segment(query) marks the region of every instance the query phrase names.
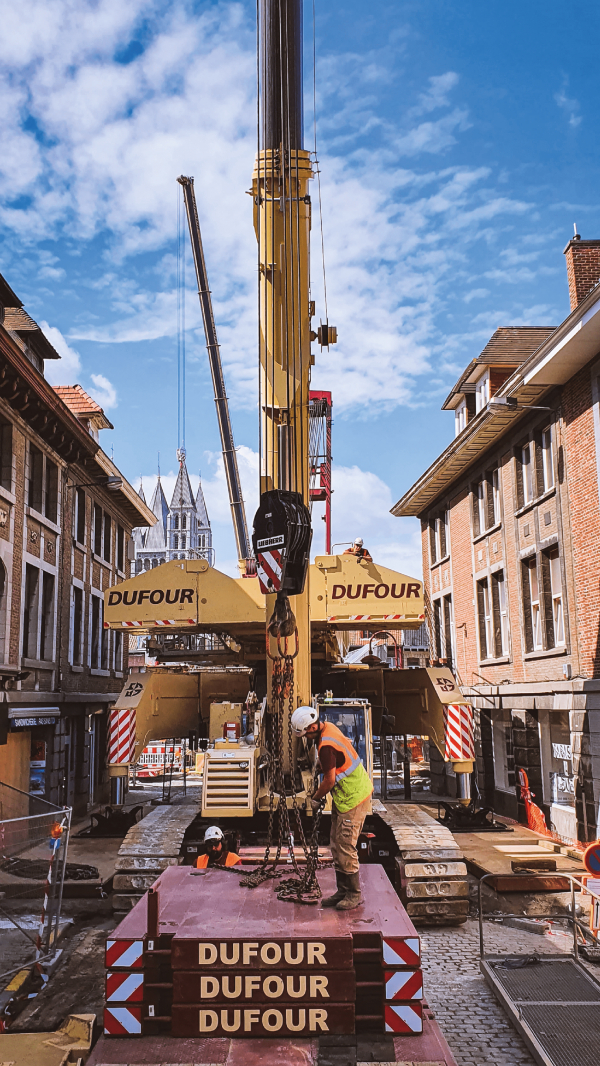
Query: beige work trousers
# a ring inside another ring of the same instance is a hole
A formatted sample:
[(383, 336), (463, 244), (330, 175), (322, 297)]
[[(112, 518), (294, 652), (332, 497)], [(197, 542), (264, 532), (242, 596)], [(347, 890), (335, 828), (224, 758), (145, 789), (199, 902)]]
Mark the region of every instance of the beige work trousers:
[(337, 811), (334, 802), (332, 806), (330, 844), (335, 870), (348, 874), (353, 874), (359, 872), (359, 863), (356, 845), (366, 817), (370, 813), (371, 805), (371, 794), (365, 800), (347, 812), (341, 813)]

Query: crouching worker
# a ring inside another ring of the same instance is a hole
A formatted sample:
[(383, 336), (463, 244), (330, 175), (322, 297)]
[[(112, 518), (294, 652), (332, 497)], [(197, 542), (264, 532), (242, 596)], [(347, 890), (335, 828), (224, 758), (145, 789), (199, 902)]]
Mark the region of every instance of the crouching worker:
[(337, 892), (332, 896), (321, 901), (323, 907), (335, 907), (340, 910), (351, 910), (362, 904), (359, 874), (359, 863), (356, 845), (366, 817), (370, 810), (370, 799), (373, 787), (359, 756), (346, 736), (332, 723), (319, 721), (319, 712), (311, 707), (298, 707), (291, 717), (291, 725), (294, 736), (312, 738), (316, 744), (323, 777), (321, 783), (312, 796), (313, 810), (317, 810), (322, 799), (331, 791), (332, 809), (330, 843), (336, 874)]
[(228, 850), (222, 830), (216, 826), (209, 826), (205, 832), (204, 839), (205, 853), (199, 855), (196, 861), (196, 868), (203, 869), (209, 867), (230, 867), (241, 863), (241, 858), (234, 852)]

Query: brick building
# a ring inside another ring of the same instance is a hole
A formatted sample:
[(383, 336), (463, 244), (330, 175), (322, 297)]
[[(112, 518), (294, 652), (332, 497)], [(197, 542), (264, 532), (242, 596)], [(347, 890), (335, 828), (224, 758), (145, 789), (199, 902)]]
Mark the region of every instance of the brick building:
[(44, 378), (44, 361), (60, 357), (0, 274), (0, 686), (0, 780), (26, 792), (31, 791), (56, 803), (72, 805), (81, 814), (91, 805), (106, 798), (107, 710), (120, 691), (127, 668), (127, 649), (120, 634), (103, 629), (103, 590), (125, 578), (132, 527), (153, 522), (154, 517), (99, 445), (99, 430), (111, 427), (101, 408), (78, 386), (52, 388)]
[[(483, 799), (500, 813), (524, 820), (515, 771), (524, 768), (547, 821), (566, 840), (593, 840), (600, 831), (600, 411), (600, 241), (585, 241), (576, 236), (565, 248), (571, 308), (570, 316), (559, 326), (499, 328), (479, 356), (471, 361), (442, 406), (455, 414), (455, 439), (392, 509), (395, 515), (421, 518), (426, 595), (433, 656), (450, 662), (476, 710), (479, 788)], [(436, 791), (453, 791), (451, 775), (440, 758), (432, 766)]]

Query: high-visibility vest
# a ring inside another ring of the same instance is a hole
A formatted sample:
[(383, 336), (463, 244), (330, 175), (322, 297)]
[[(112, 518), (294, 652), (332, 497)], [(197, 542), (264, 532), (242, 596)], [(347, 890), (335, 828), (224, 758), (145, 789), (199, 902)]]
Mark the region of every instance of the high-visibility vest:
[(373, 786), (365, 770), (360, 757), (349, 740), (338, 727), (329, 722), (323, 722), (317, 745), (318, 751), (323, 742), (344, 754), (344, 761), (341, 766), (335, 768), (335, 783), (332, 790), (332, 799), (339, 813), (345, 813), (355, 807), (369, 796), (373, 790)]
[[(230, 867), (241, 863), (241, 859), (236, 853), (228, 851), (221, 855), (217, 861), (213, 866)], [(196, 868), (201, 869), (207, 868), (209, 864), (209, 858), (208, 854), (203, 854), (198, 856), (196, 863)]]
[(326, 742), (328, 746), (332, 747), (344, 754), (344, 763), (335, 769), (336, 779), (336, 784), (355, 770), (361, 763), (361, 759), (348, 739), (336, 725), (326, 721), (321, 724), (321, 730), (317, 745), (319, 751), (322, 743)]

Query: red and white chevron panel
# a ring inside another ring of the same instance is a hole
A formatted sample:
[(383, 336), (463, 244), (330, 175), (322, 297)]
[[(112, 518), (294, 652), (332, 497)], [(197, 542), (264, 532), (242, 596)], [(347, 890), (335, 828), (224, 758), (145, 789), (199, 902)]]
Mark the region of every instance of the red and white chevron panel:
[(383, 961), (386, 966), (399, 966), (420, 967), (420, 941), (418, 937), (412, 938), (397, 938), (388, 936), (383, 938)]
[(259, 552), (257, 559), (257, 572), (261, 593), (266, 594), (280, 591), (282, 578), (282, 552), (272, 548), (270, 551)]
[(473, 713), (471, 705), (451, 705), (444, 706), (445, 745), (445, 760), (460, 761), (474, 760), (475, 756), (473, 728)]
[(142, 1031), (142, 1007), (118, 1006), (106, 1006), (104, 1012), (104, 1034), (109, 1035), (122, 1036), (141, 1035)]
[[(170, 626), (183, 626), (188, 625), (193, 626), (197, 625), (197, 619), (189, 618), (188, 619), (168, 620), (154, 620), (130, 621), (122, 621), (120, 624), (122, 628), (149, 628), (155, 626), (161, 627)], [(104, 628), (110, 628), (110, 623), (104, 622)]]
[(119, 709), (113, 708), (110, 713), (109, 758), (109, 763), (116, 764), (133, 762), (135, 749), (136, 719), (136, 712), (134, 708)]
[(144, 942), (140, 940), (123, 939), (119, 940), (111, 940), (107, 940), (106, 949), (105, 964), (107, 969), (117, 968), (132, 970), (139, 970), (143, 969), (143, 958)]
[(384, 1015), (385, 1019), (385, 1031), (396, 1033), (422, 1033), (423, 1029), (422, 1004), (418, 1003), (392, 1004), (386, 1002)]
[(419, 970), (384, 970), (385, 992), (385, 1000), (390, 1001), (396, 1000), (400, 1001), (419, 1000), (423, 998), (423, 971)]
[(110, 972), (106, 973), (106, 1003), (142, 1003), (143, 997), (144, 974), (140, 972)]

